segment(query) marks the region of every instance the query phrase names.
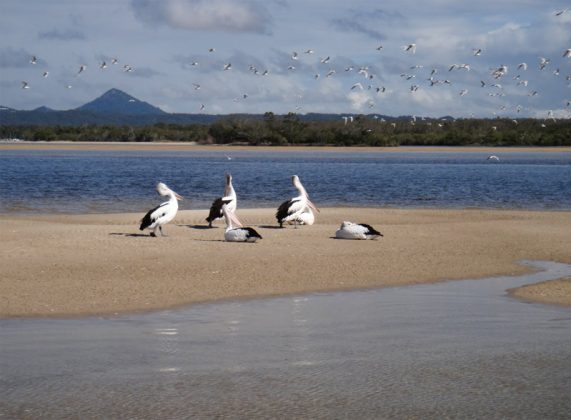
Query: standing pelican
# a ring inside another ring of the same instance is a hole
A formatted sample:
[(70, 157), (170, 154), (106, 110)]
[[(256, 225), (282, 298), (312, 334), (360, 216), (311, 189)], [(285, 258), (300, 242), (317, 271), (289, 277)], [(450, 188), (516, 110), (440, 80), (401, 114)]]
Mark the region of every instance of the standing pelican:
[[(227, 226), (224, 237), (227, 242), (255, 242), (262, 237), (256, 230), (250, 227), (244, 227), (232, 210), (230, 210), (228, 206), (231, 202), (228, 200), (223, 200), (222, 210)], [(232, 224), (233, 221), (238, 227), (235, 228)]]
[(162, 196), (168, 196), (169, 200), (148, 211), (141, 221), (140, 229), (141, 231), (147, 228), (152, 229), (151, 236), (156, 238), (156, 233), (157, 227), (160, 231), (162, 236), (167, 236), (163, 233), (162, 226), (171, 221), (176, 216), (178, 209), (178, 204), (177, 200), (182, 200), (182, 197), (169, 188), (164, 183), (159, 182), (156, 187), (157, 192)]
[(224, 217), (222, 209), (225, 201), (229, 211), (233, 213), (236, 211), (237, 205), (237, 196), (232, 184), (232, 178), (231, 174), (226, 174), (226, 186), (224, 192), (224, 196), (216, 199), (212, 204), (210, 209), (209, 216), (205, 219), (209, 223), (209, 227), (212, 227), (212, 222), (217, 219)]
[(336, 232), (335, 237), (339, 239), (358, 239), (362, 240), (371, 239), (375, 239), (383, 235), (371, 226), (367, 224), (359, 224), (347, 221), (344, 221)]
[(300, 181), (298, 176), (294, 175), (292, 178), (292, 183), (297, 190), (299, 191), (300, 195), (282, 203), (279, 207), (276, 214), (276, 218), (280, 226), (283, 227), (283, 223), (293, 221), (296, 227), (299, 222), (298, 218), (299, 218), (301, 214), (305, 212), (308, 207), (313, 210), (319, 212), (318, 208), (310, 201), (308, 194)]

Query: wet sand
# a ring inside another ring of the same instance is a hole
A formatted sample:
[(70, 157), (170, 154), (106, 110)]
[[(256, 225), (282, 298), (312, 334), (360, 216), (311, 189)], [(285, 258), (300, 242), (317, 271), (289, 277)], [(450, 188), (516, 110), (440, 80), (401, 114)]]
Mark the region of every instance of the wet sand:
[(563, 305), (569, 306), (571, 301), (571, 278), (566, 278), (564, 279), (552, 280), (535, 284), (524, 286), (511, 290), (510, 293), (514, 296), (525, 300), (550, 304)]
[[(1, 240), (0, 317), (38, 316), (72, 316), (94, 314), (109, 314), (167, 308), (191, 303), (235, 298), (425, 283), (446, 280), (522, 274), (532, 269), (517, 263), (525, 259), (571, 263), (571, 234), (571, 212), (546, 212), (479, 210), (323, 208), (314, 226), (278, 229), (274, 217), (275, 209), (239, 209), (238, 214), (245, 224), (256, 228), (265, 239), (255, 244), (227, 243), (223, 241), (223, 224), (218, 220), (214, 229), (206, 229), (207, 210), (182, 210), (165, 230), (169, 237), (152, 238), (138, 230), (138, 223), (143, 214), (90, 215), (0, 216)], [(334, 232), (343, 220), (372, 224), (386, 236), (376, 241), (348, 241), (332, 239)], [(556, 289), (560, 303), (571, 304), (569, 289)]]
[(493, 154), (510, 152), (557, 153), (571, 153), (571, 147), (474, 147), (468, 146), (462, 147), (432, 146), (422, 147), (344, 147), (322, 146), (258, 146), (228, 145), (201, 145), (191, 142), (151, 142), (147, 143), (135, 142), (67, 142), (63, 141), (35, 142), (22, 141), (0, 143), (0, 150), (84, 150), (107, 151), (222, 151), (226, 152), (237, 151), (305, 152), (310, 151), (347, 152), (387, 153), (420, 152), (468, 152)]

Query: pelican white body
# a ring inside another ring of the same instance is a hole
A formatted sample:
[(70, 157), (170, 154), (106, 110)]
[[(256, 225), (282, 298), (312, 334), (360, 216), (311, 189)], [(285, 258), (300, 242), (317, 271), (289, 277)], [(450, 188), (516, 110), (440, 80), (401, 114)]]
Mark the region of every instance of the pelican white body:
[(359, 224), (347, 221), (344, 221), (336, 232), (335, 237), (339, 239), (349, 239), (360, 240), (375, 239), (383, 235), (369, 225), (365, 224)]

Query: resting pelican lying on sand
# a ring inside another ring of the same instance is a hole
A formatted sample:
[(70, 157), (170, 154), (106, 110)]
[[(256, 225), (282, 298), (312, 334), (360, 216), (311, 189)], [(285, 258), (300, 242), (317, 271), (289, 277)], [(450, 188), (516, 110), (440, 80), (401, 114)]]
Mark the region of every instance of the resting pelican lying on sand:
[[(262, 239), (262, 236), (254, 229), (250, 227), (243, 227), (242, 223), (238, 219), (234, 213), (228, 209), (229, 202), (224, 201), (222, 209), (227, 226), (224, 237), (227, 242), (255, 242), (259, 239)], [(233, 222), (239, 227), (236, 228), (232, 225)]]
[(367, 224), (359, 224), (347, 221), (344, 221), (336, 232), (335, 237), (339, 239), (358, 239), (362, 240), (371, 239), (375, 239), (383, 235), (371, 226)]

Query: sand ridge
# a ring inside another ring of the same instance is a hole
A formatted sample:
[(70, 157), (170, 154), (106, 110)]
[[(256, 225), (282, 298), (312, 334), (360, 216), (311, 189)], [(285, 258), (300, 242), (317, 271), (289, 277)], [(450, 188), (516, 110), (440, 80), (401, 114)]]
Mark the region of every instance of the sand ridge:
[(228, 153), (234, 151), (269, 152), (335, 152), (346, 153), (350, 152), (373, 153), (395, 153), (418, 152), (434, 153), (441, 152), (461, 152), (497, 154), (510, 152), (527, 153), (571, 153), (571, 147), (492, 147), (470, 146), (433, 146), (389, 147), (348, 147), (326, 146), (257, 146), (235, 145), (202, 145), (192, 142), (79, 142), (57, 141), (20, 141), (18, 142), (0, 142), (0, 150), (71, 150), (76, 151), (80, 150), (103, 151), (221, 151)]
[[(524, 259), (546, 260), (571, 263), (571, 236), (567, 233), (571, 222), (571, 212), (533, 212), (529, 211), (353, 208), (322, 208), (314, 226), (278, 229), (273, 209), (238, 209), (238, 215), (246, 225), (255, 227), (264, 239), (255, 244), (228, 243), (223, 241), (223, 222), (217, 221), (213, 229), (206, 228), (207, 210), (183, 210), (165, 230), (169, 237), (152, 238), (138, 230), (139, 214), (55, 215), (25, 216), (1, 215), (0, 222), (3, 237), (0, 243), (0, 256), (3, 269), (0, 281), (0, 317), (34, 316), (64, 316), (108, 314), (166, 308), (196, 302), (259, 296), (391, 286), (449, 280), (525, 273), (532, 269), (517, 263)], [(343, 220), (371, 224), (386, 236), (375, 241), (350, 241), (333, 239), (334, 233)]]

